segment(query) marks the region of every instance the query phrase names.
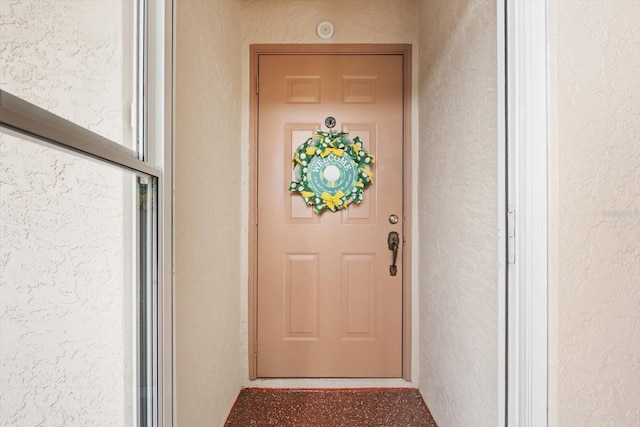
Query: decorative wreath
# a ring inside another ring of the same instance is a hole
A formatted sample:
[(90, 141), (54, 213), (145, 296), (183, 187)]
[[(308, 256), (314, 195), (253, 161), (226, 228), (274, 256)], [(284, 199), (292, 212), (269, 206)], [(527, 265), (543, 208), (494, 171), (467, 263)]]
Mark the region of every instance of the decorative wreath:
[(366, 152), (363, 148), (363, 144), (359, 137), (350, 139), (347, 132), (325, 132), (318, 130), (306, 141), (297, 148), (292, 163), (296, 179), (290, 183), (289, 191), (300, 193), (307, 205), (312, 206), (318, 214), (328, 209), (334, 212), (346, 207), (351, 203), (358, 204), (362, 202), (364, 189), (374, 181), (370, 166), (374, 161), (374, 157)]

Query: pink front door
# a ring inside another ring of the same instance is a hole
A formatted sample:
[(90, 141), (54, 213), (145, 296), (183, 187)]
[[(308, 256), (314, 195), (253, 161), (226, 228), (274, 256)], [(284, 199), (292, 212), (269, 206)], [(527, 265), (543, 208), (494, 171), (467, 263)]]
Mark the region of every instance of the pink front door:
[[(257, 319), (257, 377), (402, 377), (403, 215), (403, 60), (401, 55), (385, 54), (350, 55), (342, 54), (272, 54), (259, 56), (258, 133), (258, 204)], [(363, 203), (335, 212), (315, 213), (298, 194), (288, 191), (292, 176), (291, 162), (295, 149), (318, 129), (327, 130), (323, 123), (328, 116), (335, 117), (337, 124), (334, 130), (348, 131), (351, 138), (359, 136), (364, 143), (364, 149), (375, 156), (372, 185), (365, 190)], [(388, 249), (388, 234), (393, 231), (399, 233), (400, 241), (397, 257), (397, 275), (391, 276), (392, 251)], [(390, 215), (397, 215), (397, 224), (389, 220)]]

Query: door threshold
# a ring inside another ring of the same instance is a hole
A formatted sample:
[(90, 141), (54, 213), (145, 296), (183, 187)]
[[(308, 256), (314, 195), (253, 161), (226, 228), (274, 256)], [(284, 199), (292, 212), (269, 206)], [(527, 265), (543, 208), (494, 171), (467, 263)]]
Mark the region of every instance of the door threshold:
[(328, 388), (332, 389), (350, 388), (416, 388), (417, 386), (413, 382), (405, 380), (401, 378), (274, 378), (262, 379), (258, 379), (246, 381), (244, 387), (261, 388), (281, 388), (304, 389)]

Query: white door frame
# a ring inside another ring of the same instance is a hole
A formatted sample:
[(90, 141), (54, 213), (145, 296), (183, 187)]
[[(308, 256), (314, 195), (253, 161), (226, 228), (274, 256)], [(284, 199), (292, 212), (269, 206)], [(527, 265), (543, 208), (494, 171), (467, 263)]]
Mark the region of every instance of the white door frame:
[(401, 378), (258, 378), (256, 370), (257, 352), (257, 316), (255, 315), (257, 307), (257, 270), (256, 266), (257, 256), (257, 170), (256, 140), (257, 136), (257, 122), (258, 56), (268, 54), (372, 54), (376, 55), (385, 54), (401, 55), (403, 59), (404, 99), (403, 103), (404, 155), (404, 190), (405, 234), (410, 237), (412, 228), (412, 166), (411, 161), (413, 108), (411, 103), (413, 82), (412, 51), (413, 47), (409, 44), (364, 44), (346, 43), (344, 44), (254, 44), (250, 45), (249, 91), (251, 95), (249, 120), (250, 156), (249, 212), (252, 212), (249, 227), (248, 327), (248, 377), (245, 381), (245, 386), (252, 387), (299, 388), (334, 388), (385, 387), (407, 388), (415, 386), (410, 380), (417, 377), (417, 373), (413, 372), (417, 364), (417, 358), (414, 350), (417, 346), (412, 331), (414, 320), (412, 312), (413, 291), (412, 268), (413, 257), (411, 238), (404, 247), (403, 266), (403, 345), (403, 371)]
[(547, 225), (547, 84), (546, 1), (521, 1), (497, 0), (506, 16), (506, 158), (507, 247), (506, 320), (506, 402), (506, 426), (531, 427), (547, 426), (547, 260), (548, 244)]

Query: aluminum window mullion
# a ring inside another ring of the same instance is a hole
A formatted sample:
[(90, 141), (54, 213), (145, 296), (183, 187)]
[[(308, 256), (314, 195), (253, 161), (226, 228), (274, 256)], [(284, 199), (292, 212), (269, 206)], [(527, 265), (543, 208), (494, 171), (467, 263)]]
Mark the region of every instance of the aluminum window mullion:
[(27, 136), (35, 137), (36, 139), (46, 141), (58, 146), (118, 165), (158, 178), (162, 174), (159, 170), (138, 159), (138, 153), (80, 126), (73, 123), (0, 89), (0, 126)]
[(134, 88), (135, 134), (137, 150), (137, 157), (144, 162), (148, 162), (148, 146), (146, 126), (149, 118), (147, 105), (148, 99), (148, 48), (148, 23), (147, 2), (142, 0), (137, 2), (134, 8), (134, 18), (136, 31), (134, 31), (134, 56), (133, 60), (136, 65), (133, 72)]
[(138, 341), (139, 349), (138, 354), (139, 366), (138, 377), (140, 394), (138, 404), (138, 422), (140, 426), (149, 427), (157, 426), (157, 378), (155, 374), (157, 367), (157, 321), (155, 314), (157, 307), (157, 299), (155, 295), (157, 264), (157, 204), (154, 199), (157, 189), (157, 179), (139, 179), (138, 184), (139, 197), (138, 216), (138, 251), (139, 255), (138, 278), (138, 320), (139, 334)]

